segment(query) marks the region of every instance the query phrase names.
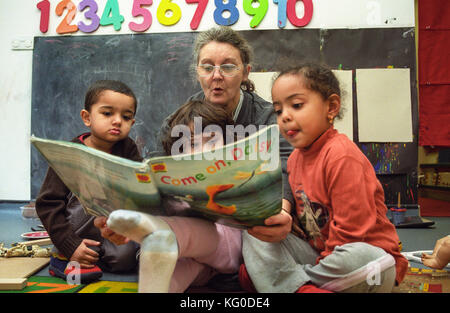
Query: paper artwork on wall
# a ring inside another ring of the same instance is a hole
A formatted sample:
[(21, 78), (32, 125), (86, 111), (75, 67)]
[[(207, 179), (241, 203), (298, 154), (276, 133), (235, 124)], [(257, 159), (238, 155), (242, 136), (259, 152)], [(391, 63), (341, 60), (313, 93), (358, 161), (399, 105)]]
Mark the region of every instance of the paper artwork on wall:
[(358, 126), (359, 142), (412, 142), (412, 123), (411, 102), (410, 79), (410, 69), (356, 69), (356, 76), (357, 107), (358, 115)]

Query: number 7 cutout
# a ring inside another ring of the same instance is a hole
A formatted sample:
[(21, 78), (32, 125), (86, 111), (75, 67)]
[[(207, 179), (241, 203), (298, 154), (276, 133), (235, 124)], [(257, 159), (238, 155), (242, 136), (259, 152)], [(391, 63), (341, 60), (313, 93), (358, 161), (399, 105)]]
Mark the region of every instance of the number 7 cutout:
[(197, 3), (198, 3), (198, 5), (194, 15), (190, 24), (190, 28), (195, 31), (198, 27), (202, 18), (207, 5), (208, 4), (208, 0), (186, 0), (186, 3), (190, 4)]

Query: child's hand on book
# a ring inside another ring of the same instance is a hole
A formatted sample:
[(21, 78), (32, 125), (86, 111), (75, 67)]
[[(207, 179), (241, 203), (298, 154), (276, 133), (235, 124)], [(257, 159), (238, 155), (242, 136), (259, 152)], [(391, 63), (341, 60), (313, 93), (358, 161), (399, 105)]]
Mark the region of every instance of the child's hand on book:
[(289, 201), (283, 199), (283, 209), (277, 214), (270, 217), (265, 220), (265, 226), (255, 226), (248, 230), (249, 234), (263, 241), (270, 242), (277, 242), (281, 241), (285, 239), (292, 228), (292, 216), (290, 215), (291, 205)]
[(108, 228), (106, 223), (107, 221), (107, 217), (101, 216), (103, 217), (96, 217), (94, 220), (94, 225), (100, 230), (101, 234), (102, 237), (107, 239), (117, 245), (120, 245), (125, 244), (129, 242), (129, 238), (126, 237), (118, 234), (109, 228)]

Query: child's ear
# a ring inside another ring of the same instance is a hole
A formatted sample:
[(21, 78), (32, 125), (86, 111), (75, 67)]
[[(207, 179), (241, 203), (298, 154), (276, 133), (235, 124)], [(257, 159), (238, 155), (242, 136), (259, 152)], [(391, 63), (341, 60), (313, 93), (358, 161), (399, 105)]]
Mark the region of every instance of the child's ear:
[(82, 109), (80, 113), (80, 115), (82, 119), (84, 124), (88, 127), (90, 127), (91, 123), (90, 117), (90, 113), (87, 110), (83, 109)]
[(341, 106), (340, 96), (336, 94), (332, 94), (328, 99), (329, 104), (328, 109), (328, 118), (331, 120), (333, 120), (339, 113)]

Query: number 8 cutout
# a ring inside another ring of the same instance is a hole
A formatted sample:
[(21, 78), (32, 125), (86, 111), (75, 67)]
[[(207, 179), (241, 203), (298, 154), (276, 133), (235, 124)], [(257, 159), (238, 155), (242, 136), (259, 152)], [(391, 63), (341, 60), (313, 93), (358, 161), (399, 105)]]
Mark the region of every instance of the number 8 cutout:
[[(239, 17), (239, 12), (237, 8), (236, 7), (236, 0), (230, 0), (226, 3), (224, 3), (224, 0), (215, 0), (216, 9), (214, 12), (214, 19), (217, 25), (229, 26), (234, 24), (238, 21)], [(224, 18), (223, 15), (224, 11), (229, 11), (230, 15), (228, 18)]]

